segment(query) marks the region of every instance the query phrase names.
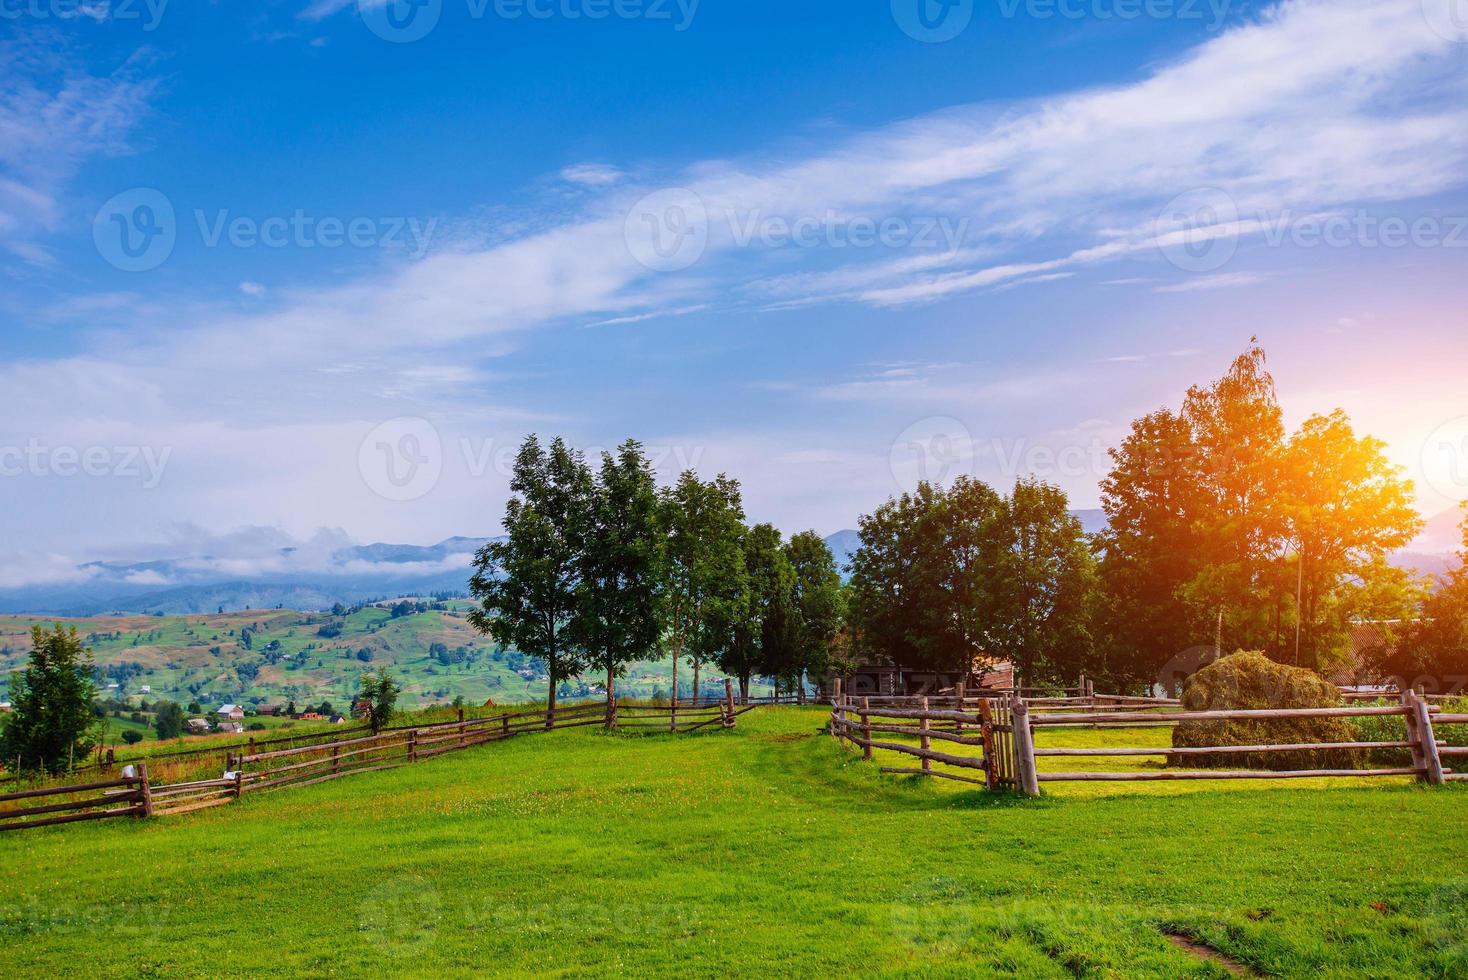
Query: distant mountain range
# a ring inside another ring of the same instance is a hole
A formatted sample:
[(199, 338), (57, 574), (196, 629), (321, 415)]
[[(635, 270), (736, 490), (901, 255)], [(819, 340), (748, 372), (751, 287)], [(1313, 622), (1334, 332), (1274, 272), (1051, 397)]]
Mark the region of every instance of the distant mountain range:
[[(74, 617), (116, 612), (181, 614), (281, 607), (309, 611), (380, 598), (440, 593), (465, 594), (472, 555), (494, 538), (453, 537), (429, 546), (379, 543), (341, 547), (317, 554), (286, 546), (248, 561), (210, 555), (193, 555), (136, 562), (93, 562), (80, 565), (72, 581), (0, 589), (0, 613), (28, 613)], [(1395, 564), (1427, 574), (1441, 574), (1456, 563), (1455, 553), (1462, 543), (1458, 528), (1460, 512), (1448, 511), (1432, 519), (1412, 546), (1392, 557)], [(857, 530), (843, 529), (825, 538), (843, 572), (860, 543)], [(1099, 509), (1074, 511), (1088, 534), (1105, 528), (1105, 514)]]

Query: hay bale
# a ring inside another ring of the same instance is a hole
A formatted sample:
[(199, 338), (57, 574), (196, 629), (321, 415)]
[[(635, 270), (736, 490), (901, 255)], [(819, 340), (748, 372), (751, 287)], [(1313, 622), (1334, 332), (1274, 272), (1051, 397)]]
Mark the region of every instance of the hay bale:
[[(1282, 665), (1257, 652), (1237, 652), (1202, 669), (1186, 680), (1181, 701), (1185, 711), (1284, 708), (1333, 707), (1339, 705), (1339, 689), (1311, 670)], [(1347, 718), (1181, 721), (1173, 731), (1173, 747), (1184, 747), (1345, 742), (1357, 740)], [(1291, 751), (1290, 752), (1168, 756), (1168, 764), (1185, 768), (1210, 768), (1282, 770), (1360, 768), (1366, 753), (1356, 750)]]

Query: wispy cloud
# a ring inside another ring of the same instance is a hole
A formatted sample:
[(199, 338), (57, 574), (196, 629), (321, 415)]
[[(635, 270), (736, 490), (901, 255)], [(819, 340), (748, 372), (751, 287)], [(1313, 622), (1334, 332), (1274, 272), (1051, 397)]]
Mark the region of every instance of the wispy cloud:
[(1154, 287), (1153, 293), (1175, 293), (1243, 287), (1257, 284), (1266, 280), (1267, 276), (1261, 273), (1241, 272), (1200, 276), (1171, 284)]
[(157, 83), (142, 76), (149, 56), (140, 52), (109, 76), (90, 75), (76, 68), (64, 38), (50, 35), (0, 42), (0, 246), (27, 262), (39, 265), (50, 261), (41, 236), (56, 229), (67, 206), (61, 195), (81, 165), (90, 158), (127, 152), (138, 121), (146, 112)]

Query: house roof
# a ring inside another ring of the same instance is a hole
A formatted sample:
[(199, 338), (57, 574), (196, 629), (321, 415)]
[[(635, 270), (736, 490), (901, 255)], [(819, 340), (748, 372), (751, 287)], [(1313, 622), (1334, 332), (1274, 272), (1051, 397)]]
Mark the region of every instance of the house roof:
[(218, 709), (218, 713), (230, 713), (236, 710), (244, 710), (233, 704), (224, 704)]

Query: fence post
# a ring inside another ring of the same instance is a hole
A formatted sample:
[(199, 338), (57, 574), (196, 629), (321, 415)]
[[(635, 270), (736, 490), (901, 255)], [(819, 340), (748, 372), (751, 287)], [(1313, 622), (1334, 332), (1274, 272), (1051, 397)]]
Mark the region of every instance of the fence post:
[(921, 767), (925, 774), (931, 771), (931, 761), (926, 754), (930, 751), (930, 720), (928, 715), (929, 707), (929, 699), (926, 695), (921, 700), (922, 717), (920, 721), (920, 748), (924, 754), (921, 758)]
[(982, 752), (983, 750), (986, 790), (996, 790), (995, 746), (992, 711), (989, 699), (985, 698), (979, 702), (979, 713), (981, 722)]
[(1017, 770), (1016, 775), (1017, 781), (1022, 792), (1029, 796), (1038, 796), (1040, 792), (1034, 751), (1033, 734), (1030, 723), (1028, 706), (1020, 698), (1012, 708), (1013, 735)]
[(675, 688), (670, 705), (670, 733), (676, 733), (677, 729), (677, 713), (678, 701), (677, 692)]
[(724, 701), (725, 719), (725, 728), (735, 728), (736, 718), (732, 681), (732, 679), (725, 677), (725, 697)]
[(503, 737), (507, 738), (511, 735), (510, 728), (510, 720), (509, 713), (507, 712), (502, 715), (502, 733)]
[(1444, 773), (1433, 727), (1429, 705), (1425, 698), (1412, 694), (1412, 709), (1415, 715), (1425, 771), (1418, 777), (1433, 785), (1443, 785), (1445, 781)]
[(106, 752), (106, 756), (102, 771), (110, 772), (112, 769), (115, 762), (115, 758), (114, 749), (109, 747)]
[(464, 708), (458, 708), (458, 734), (459, 736), (458, 743), (461, 747), (466, 744), (465, 729), (465, 725)]
[(838, 720), (843, 697), (843, 683), (840, 677), (833, 679), (832, 696), (832, 710), (830, 724), (830, 734), (840, 742), (841, 734), (838, 730)]
[(869, 697), (863, 697), (859, 714), (861, 721), (861, 727), (863, 738), (863, 759), (870, 761), (873, 757), (871, 742), (871, 734), (869, 718)]
[(146, 762), (139, 762), (141, 817), (148, 818), (153, 816), (153, 803), (150, 782)]
[(340, 754), (341, 749), (339, 744), (333, 742), (332, 749), (332, 771), (334, 775), (340, 774), (341, 770)]
[(1417, 770), (1416, 780), (1425, 781), (1427, 766), (1427, 761), (1423, 751), (1423, 743), (1418, 719), (1414, 705), (1417, 697), (1409, 687), (1400, 691), (1400, 701), (1403, 708), (1407, 742), (1411, 744), (1410, 750), (1413, 768)]
[[(417, 728), (408, 730), (407, 749), (408, 747), (408, 761), (412, 763), (417, 761)], [(460, 731), (461, 735), (461, 745), (462, 743), (462, 722)]]

